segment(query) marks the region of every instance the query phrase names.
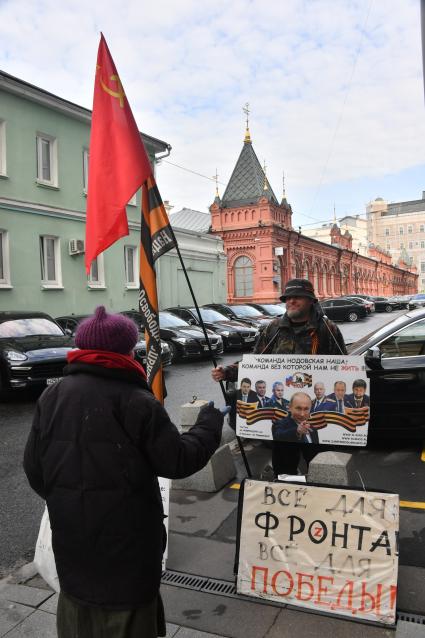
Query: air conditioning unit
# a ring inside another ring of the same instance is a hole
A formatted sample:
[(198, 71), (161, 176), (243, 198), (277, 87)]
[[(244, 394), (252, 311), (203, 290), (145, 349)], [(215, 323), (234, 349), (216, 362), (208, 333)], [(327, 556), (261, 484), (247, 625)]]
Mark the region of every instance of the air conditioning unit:
[(69, 254), (72, 255), (82, 254), (86, 251), (85, 250), (84, 240), (78, 239), (70, 239), (69, 242)]

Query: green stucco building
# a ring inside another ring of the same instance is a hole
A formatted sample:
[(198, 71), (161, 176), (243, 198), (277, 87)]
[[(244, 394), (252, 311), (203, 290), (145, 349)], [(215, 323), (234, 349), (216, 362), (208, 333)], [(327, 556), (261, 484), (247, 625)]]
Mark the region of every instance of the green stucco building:
[[(130, 234), (113, 245), (93, 263), (89, 278), (85, 274), (84, 253), (86, 194), (91, 112), (77, 105), (0, 71), (0, 310), (42, 310), (54, 316), (73, 313), (80, 314), (91, 312), (96, 305), (103, 304), (115, 311), (138, 307), (138, 262), (140, 223), (140, 192), (134, 196), (127, 207)], [(199, 303), (226, 300), (226, 261), (221, 240), (211, 235), (188, 230), (174, 229)], [(190, 303), (189, 294), (176, 253), (172, 251), (159, 259), (157, 272), (160, 307)], [(154, 170), (157, 162), (170, 153), (171, 147), (165, 142), (141, 133)]]

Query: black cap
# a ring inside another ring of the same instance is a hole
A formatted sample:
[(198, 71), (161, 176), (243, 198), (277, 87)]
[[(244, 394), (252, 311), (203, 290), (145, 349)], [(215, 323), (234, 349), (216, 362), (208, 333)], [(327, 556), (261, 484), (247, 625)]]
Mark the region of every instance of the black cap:
[(310, 299), (316, 302), (318, 301), (315, 295), (314, 288), (311, 282), (305, 279), (292, 279), (287, 282), (283, 293), (281, 297), (280, 296), (281, 301), (286, 301), (286, 297), (305, 297)]

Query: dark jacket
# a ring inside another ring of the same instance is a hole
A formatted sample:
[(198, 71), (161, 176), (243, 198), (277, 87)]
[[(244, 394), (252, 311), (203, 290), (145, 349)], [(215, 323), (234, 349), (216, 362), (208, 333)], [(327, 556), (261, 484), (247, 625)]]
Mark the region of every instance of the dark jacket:
[(365, 394), (362, 398), (360, 406), (356, 406), (356, 400), (354, 394), (354, 393), (347, 395), (347, 399), (353, 408), (356, 407), (361, 407), (370, 406), (370, 400), (369, 396)]
[(319, 444), (319, 439), (317, 431), (313, 429), (309, 434), (311, 441), (307, 439), (306, 435), (299, 437), (297, 431), (298, 425), (294, 419), (290, 416), (275, 421), (272, 425), (272, 432), (273, 440), (278, 441), (305, 443), (312, 443)]
[[(326, 400), (334, 405), (334, 410), (335, 412), (339, 412), (338, 404), (338, 400), (336, 397), (335, 393), (333, 393), (328, 396)], [(345, 394), (343, 399), (341, 399), (343, 407), (346, 408), (352, 408), (353, 406), (350, 400), (349, 399), (349, 395)]]
[(159, 589), (164, 542), (163, 511), (157, 477), (180, 478), (190, 475), (202, 468), (219, 445), (223, 418), (219, 410), (208, 406), (201, 411), (197, 423), (190, 432), (180, 435), (160, 403), (154, 398), (145, 382), (137, 373), (120, 369), (109, 369), (89, 364), (75, 363), (65, 367), (65, 377), (55, 385), (48, 387), (39, 399), (24, 456), (24, 468), (32, 488), (47, 502), (52, 530), (52, 541), (60, 584), (63, 591), (80, 602), (112, 609), (133, 609), (153, 600)]
[[(253, 390), (249, 390), (247, 398), (247, 403), (258, 403), (258, 398), (257, 394)], [(242, 400), (242, 393), (240, 389), (238, 389), (236, 393), (236, 400)]]
[(312, 400), (312, 406), (311, 413), (320, 412), (324, 412), (335, 411), (336, 405), (337, 404), (333, 401), (329, 401), (326, 396), (320, 403), (317, 399)]
[(281, 400), (281, 404), (279, 401), (273, 394), (272, 396), (266, 403), (266, 407), (274, 407), (279, 408), (284, 410), (288, 410), (289, 402), (287, 399), (283, 398)]
[[(271, 321), (261, 333), (255, 345), (253, 352), (257, 354), (311, 354), (313, 349), (313, 338), (318, 338), (318, 347), (315, 354), (330, 355), (347, 354), (346, 348), (343, 337), (339, 329), (332, 321), (323, 319), (323, 315), (318, 304), (313, 304), (309, 322), (300, 326), (291, 322), (286, 314)], [(225, 368), (226, 381), (237, 381), (238, 365), (233, 363)]]

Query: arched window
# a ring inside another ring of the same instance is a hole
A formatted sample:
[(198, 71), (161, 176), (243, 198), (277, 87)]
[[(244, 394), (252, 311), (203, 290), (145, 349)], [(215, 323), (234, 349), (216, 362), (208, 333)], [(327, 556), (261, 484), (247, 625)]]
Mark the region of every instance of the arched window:
[(251, 260), (245, 256), (241, 256), (236, 259), (234, 265), (235, 296), (236, 297), (248, 297), (253, 295), (253, 265)]

